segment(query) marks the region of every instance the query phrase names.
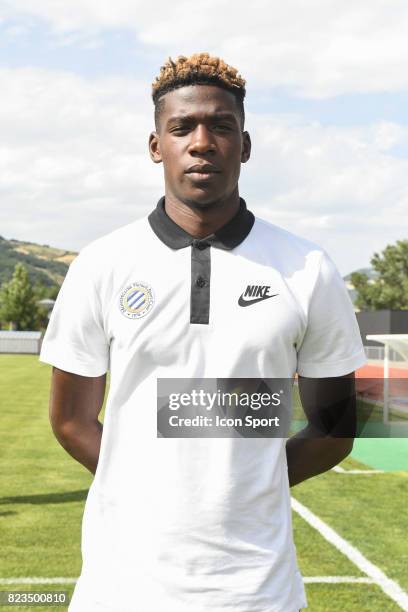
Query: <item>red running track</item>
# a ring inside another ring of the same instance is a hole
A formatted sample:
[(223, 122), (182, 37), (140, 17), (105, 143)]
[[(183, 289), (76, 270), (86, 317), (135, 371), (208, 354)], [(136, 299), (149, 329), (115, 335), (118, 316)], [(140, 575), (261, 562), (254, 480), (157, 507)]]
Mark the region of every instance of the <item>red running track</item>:
[[(358, 394), (370, 399), (381, 400), (384, 396), (384, 377), (383, 379), (384, 370), (382, 365), (368, 364), (356, 370), (355, 374), (356, 378), (356, 387)], [(408, 367), (390, 367), (388, 381), (389, 397), (397, 398), (405, 404), (405, 401), (408, 400)]]
[[(368, 364), (356, 370), (356, 378), (383, 378), (384, 370), (382, 365)], [(389, 378), (408, 378), (408, 367), (389, 367)]]

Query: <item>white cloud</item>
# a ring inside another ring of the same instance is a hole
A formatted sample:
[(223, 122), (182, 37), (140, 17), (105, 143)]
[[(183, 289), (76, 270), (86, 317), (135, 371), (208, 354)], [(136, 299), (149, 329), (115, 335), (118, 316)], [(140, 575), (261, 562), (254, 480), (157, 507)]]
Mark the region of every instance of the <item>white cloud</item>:
[[(148, 155), (147, 140), (153, 125), (153, 111), (149, 95), (149, 84), (123, 78), (87, 80), (71, 74), (31, 69), (0, 70), (0, 88), (3, 94), (0, 110), (0, 199), (0, 228), (4, 236), (78, 249), (92, 240), (150, 211), (163, 192), (162, 167), (152, 163)], [(408, 160), (391, 154), (395, 145), (408, 145), (408, 128), (387, 122), (352, 128), (323, 126), (294, 115), (256, 115), (249, 113), (246, 122), (254, 143), (251, 160), (242, 169), (240, 189), (250, 208), (272, 221), (319, 243), (329, 251), (344, 273), (359, 265), (365, 265), (374, 251), (408, 233), (408, 194), (406, 183)]]
[(160, 191), (161, 170), (151, 162), (147, 155), (147, 137), (153, 126), (152, 108), (146, 84), (118, 78), (88, 82), (74, 75), (28, 69), (0, 72), (0, 88), (3, 94), (0, 110), (0, 129), (2, 136), (0, 148), (1, 232), (8, 237), (23, 238), (78, 248), (98, 235), (136, 218)]
[(360, 265), (366, 265), (374, 251), (408, 234), (408, 190), (406, 182), (408, 159), (392, 156), (392, 147), (398, 144), (408, 144), (408, 127), (385, 122), (354, 128), (323, 126), (316, 122), (302, 124), (297, 117), (248, 115), (248, 124), (254, 145), (254, 152), (244, 171), (246, 192), (250, 194), (249, 201), (258, 202), (257, 213), (271, 221), (316, 242), (328, 250), (344, 273)]
[(132, 29), (144, 45), (163, 50), (163, 60), (168, 54), (189, 53), (199, 50), (207, 50), (221, 55), (229, 62), (237, 66), (248, 81), (248, 87), (284, 86), (297, 95), (320, 98), (355, 92), (399, 91), (408, 88), (408, 46), (405, 41), (408, 25), (408, 3), (404, 0), (355, 0), (351, 3), (340, 0), (288, 0), (284, 2), (260, 0), (228, 2), (224, 0), (209, 0), (203, 5), (194, 5), (184, 0), (173, 4), (164, 0), (148, 3), (137, 0), (117, 0), (113, 3), (108, 0), (73, 0), (66, 2), (51, 0), (2, 0), (3, 15), (11, 17), (35, 16), (46, 20), (65, 42), (83, 40), (90, 45), (89, 36), (94, 36), (98, 45), (101, 31), (113, 28)]

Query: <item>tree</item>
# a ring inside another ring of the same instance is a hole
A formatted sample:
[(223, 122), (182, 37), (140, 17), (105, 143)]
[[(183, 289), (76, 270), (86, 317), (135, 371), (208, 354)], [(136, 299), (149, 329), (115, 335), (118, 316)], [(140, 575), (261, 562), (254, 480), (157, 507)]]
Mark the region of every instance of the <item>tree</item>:
[(13, 276), (10, 281), (3, 283), (0, 289), (0, 320), (9, 324), (10, 329), (25, 330), (35, 330), (39, 322), (40, 312), (36, 302), (36, 297), (28, 275), (26, 267), (22, 263), (17, 263), (14, 270)]
[(56, 284), (50, 285), (46, 285), (41, 282), (42, 281), (38, 281), (33, 284), (33, 290), (37, 300), (47, 299), (51, 299), (55, 300), (56, 299), (60, 289), (60, 286)]
[(351, 275), (350, 279), (357, 293), (355, 304), (359, 309), (366, 310), (395, 309), (400, 310), (408, 309), (408, 240), (398, 240), (395, 245), (389, 245), (379, 254), (374, 252), (371, 263), (378, 276), (370, 281), (366, 274), (359, 272), (355, 272)]

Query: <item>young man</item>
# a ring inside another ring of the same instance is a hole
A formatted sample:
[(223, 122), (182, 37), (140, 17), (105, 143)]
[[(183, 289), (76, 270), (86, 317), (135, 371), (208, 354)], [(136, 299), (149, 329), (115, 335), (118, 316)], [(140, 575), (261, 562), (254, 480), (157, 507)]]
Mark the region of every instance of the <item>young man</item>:
[[(230, 65), (205, 53), (167, 61), (153, 85), (156, 129), (149, 139), (150, 157), (164, 167), (165, 193), (151, 214), (89, 244), (72, 263), (57, 300), (42, 347), (40, 359), (53, 365), (50, 417), (54, 433), (65, 449), (95, 475), (85, 506), (82, 537), (83, 566), (69, 610), (73, 612), (123, 611), (148, 612), (294, 612), (307, 605), (293, 545), (289, 487), (331, 468), (349, 453), (353, 442), (337, 426), (352, 409), (354, 370), (366, 361), (355, 316), (343, 282), (331, 260), (321, 248), (252, 215), (238, 191), (239, 168), (250, 159), (251, 141), (244, 127), (245, 82)], [(286, 443), (285, 437), (223, 435), (166, 435), (158, 424), (158, 384), (165, 379), (238, 380), (293, 379), (296, 371), (309, 426)], [(103, 427), (98, 418), (102, 406), (107, 370), (110, 374), (110, 388)]]

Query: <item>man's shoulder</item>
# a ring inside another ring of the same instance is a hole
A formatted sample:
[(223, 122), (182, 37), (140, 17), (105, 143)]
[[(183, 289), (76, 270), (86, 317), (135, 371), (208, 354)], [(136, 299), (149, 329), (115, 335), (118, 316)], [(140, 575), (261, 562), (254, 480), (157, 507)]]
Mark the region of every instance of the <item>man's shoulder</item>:
[(260, 246), (265, 253), (269, 254), (274, 261), (280, 261), (286, 265), (290, 264), (299, 265), (303, 260), (311, 262), (319, 262), (322, 256), (326, 253), (323, 247), (314, 242), (287, 229), (273, 223), (255, 214), (255, 222), (253, 228), (252, 235), (253, 243)]
[(323, 251), (324, 249), (316, 243), (281, 226), (277, 225), (266, 219), (255, 214), (255, 219), (254, 228), (261, 239), (269, 240), (272, 238), (279, 241), (279, 243), (287, 245), (288, 247), (292, 246), (299, 249), (309, 251), (314, 250)]
[(142, 248), (142, 244), (148, 236), (149, 230), (147, 215), (146, 215), (132, 222), (122, 226), (92, 241), (82, 248), (76, 260), (91, 263), (96, 266), (100, 267), (104, 266), (107, 262), (111, 262), (118, 258), (126, 258), (134, 249)]

